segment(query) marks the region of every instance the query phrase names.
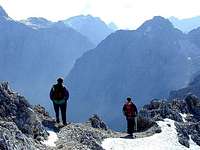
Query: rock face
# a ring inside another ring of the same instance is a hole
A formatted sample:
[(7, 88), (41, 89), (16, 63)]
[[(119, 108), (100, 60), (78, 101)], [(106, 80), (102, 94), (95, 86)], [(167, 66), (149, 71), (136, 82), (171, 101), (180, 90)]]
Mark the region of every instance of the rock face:
[(9, 88), (8, 83), (5, 82), (0, 84), (0, 149), (5, 150), (17, 150), (19, 149), (34, 150), (40, 147), (40, 149), (45, 149), (45, 146), (40, 144), (39, 139), (47, 139), (48, 134), (41, 122), (41, 121), (30, 105), (25, 98), (15, 93)]
[[(175, 121), (176, 131), (177, 129), (179, 143), (189, 148), (190, 146), (189, 141), (191, 135), (191, 138), (194, 142), (200, 146), (199, 140), (200, 138), (200, 117), (199, 119), (200, 113), (199, 114), (200, 108), (200, 101), (197, 97), (193, 95), (188, 95), (184, 100), (180, 100), (174, 99), (170, 101), (162, 100), (152, 100), (149, 104), (144, 106), (142, 110), (140, 111), (140, 115), (145, 118), (151, 119), (153, 121), (158, 121), (167, 118), (171, 119)], [(182, 114), (187, 114), (185, 118), (180, 115)]]
[[(188, 52), (187, 50), (191, 48), (191, 43), (182, 32), (174, 28), (172, 24), (167, 20), (161, 17), (155, 17), (151, 20), (147, 21), (135, 31), (125, 31), (121, 30), (114, 33), (109, 36), (94, 49), (84, 54), (81, 58), (77, 60), (74, 67), (66, 78), (67, 84), (71, 92), (71, 97), (74, 101), (71, 101), (71, 106), (74, 107), (81, 105), (80, 109), (70, 109), (70, 120), (82, 121), (89, 117), (90, 114), (98, 114), (103, 117), (110, 127), (117, 129), (121, 129), (125, 127), (120, 123), (123, 122), (121, 108), (127, 96), (132, 96), (139, 108), (143, 106), (149, 99), (167, 97), (170, 91), (174, 89), (180, 88), (186, 85), (190, 78), (191, 68), (191, 64), (188, 58), (193, 51)], [(188, 49), (182, 47), (186, 40)], [(109, 118), (112, 114), (113, 119)]]
[(187, 95), (192, 94), (196, 95), (196, 96), (200, 97), (200, 77), (199, 73), (198, 73), (189, 84), (185, 87), (181, 89), (172, 91), (170, 92), (169, 99), (184, 99)]

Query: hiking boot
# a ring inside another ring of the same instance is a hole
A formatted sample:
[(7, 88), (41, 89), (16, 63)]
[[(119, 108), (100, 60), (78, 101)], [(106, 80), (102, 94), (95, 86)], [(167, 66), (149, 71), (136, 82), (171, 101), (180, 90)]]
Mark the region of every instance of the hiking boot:
[(59, 128), (60, 124), (61, 123), (55, 123), (55, 127), (58, 128)]
[(66, 126), (70, 124), (70, 122), (66, 122), (68, 123), (63, 123), (64, 126)]
[(133, 136), (133, 133), (128, 134), (131, 136)]

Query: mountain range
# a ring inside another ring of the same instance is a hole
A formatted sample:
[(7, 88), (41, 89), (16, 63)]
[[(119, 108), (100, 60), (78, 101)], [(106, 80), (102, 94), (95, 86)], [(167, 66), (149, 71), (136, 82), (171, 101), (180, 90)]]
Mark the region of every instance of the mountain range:
[[(69, 88), (71, 92), (71, 98), (69, 112), (69, 119), (81, 121), (86, 118), (87, 118), (90, 113), (96, 113), (102, 116), (111, 128), (118, 129), (123, 128), (123, 117), (121, 112), (121, 108), (127, 96), (131, 96), (139, 108), (153, 98), (167, 98), (170, 91), (174, 89), (178, 89), (187, 85), (191, 78), (193, 73), (197, 71), (196, 64), (199, 60), (198, 58), (200, 51), (200, 49), (193, 39), (199, 39), (193, 36), (198, 34), (195, 30), (188, 34), (184, 34), (179, 30), (173, 27), (172, 23), (168, 20), (162, 17), (157, 16), (152, 19), (147, 21), (136, 30), (120, 30), (110, 35), (95, 48), (87, 52), (76, 61), (75, 65), (66, 78), (66, 84)], [(79, 110), (73, 108), (81, 105)], [(111, 120), (110, 116), (113, 116)]]
[(85, 15), (81, 15), (79, 16), (72, 17), (68, 19), (63, 21), (66, 25), (81, 33), (83, 35), (87, 37), (90, 41), (96, 45), (97, 45), (103, 40), (110, 34), (116, 30), (117, 30), (116, 24), (112, 23), (108, 25), (101, 20), (100, 18), (91, 16), (92, 15), (83, 16)]
[(169, 19), (175, 27), (182, 31), (182, 32), (187, 33), (193, 30), (194, 29), (198, 28), (199, 26), (200, 28), (200, 16), (198, 16), (194, 17), (185, 19), (179, 19), (175, 17), (170, 17)]
[[(58, 76), (65, 76), (69, 72), (73, 65), (76, 59), (82, 55), (86, 51), (92, 48), (94, 48), (94, 44), (84, 36), (70, 27), (66, 27), (63, 22), (50, 23), (50, 22), (44, 19), (39, 18), (29, 19), (33, 24), (26, 25), (18, 21), (11, 19), (1, 7), (0, 10), (0, 34), (1, 32), (0, 41), (0, 73), (0, 80), (4, 80), (8, 81), (12, 84), (14, 88), (18, 90), (29, 98), (32, 103), (36, 103), (40, 102), (46, 106), (50, 105), (48, 96), (50, 88), (55, 81)], [(38, 27), (40, 23), (44, 27)]]
[[(167, 98), (169, 92), (186, 86), (194, 75), (200, 69), (198, 64), (200, 64), (199, 55), (199, 28), (191, 31), (187, 35), (175, 28), (169, 20), (159, 16), (147, 21), (136, 30), (120, 30), (113, 32), (116, 29), (114, 24), (107, 25), (98, 18), (90, 16), (77, 16), (64, 21), (52, 22), (43, 18), (37, 18), (33, 17), (26, 20), (16, 21), (9, 17), (2, 7), (0, 10), (0, 30), (2, 35), (0, 38), (0, 68), (2, 68), (0, 79), (10, 81), (14, 88), (18, 90), (30, 99), (30, 103), (40, 103), (49, 108), (50, 103), (48, 100), (49, 89), (58, 76), (66, 76), (66, 84), (70, 91), (69, 112), (69, 118), (74, 121), (81, 121), (86, 119), (92, 113), (98, 113), (105, 119), (109, 126), (115, 129), (119, 129), (123, 128), (122, 122), (121, 107), (127, 96), (131, 96), (139, 108), (145, 103), (149, 101), (153, 98)], [(104, 33), (100, 41), (93, 44), (91, 38), (101, 36), (94, 36), (95, 32), (101, 33)], [(114, 115), (111, 120), (107, 114)], [(87, 30), (90, 35), (83, 33)]]

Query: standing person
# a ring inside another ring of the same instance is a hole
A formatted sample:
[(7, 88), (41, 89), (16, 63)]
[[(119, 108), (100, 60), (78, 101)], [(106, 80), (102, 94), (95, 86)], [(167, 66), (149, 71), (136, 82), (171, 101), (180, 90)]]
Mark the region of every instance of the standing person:
[(59, 125), (60, 122), (59, 117), (59, 110), (61, 110), (61, 113), (63, 125), (67, 125), (66, 118), (67, 101), (69, 97), (69, 93), (68, 91), (63, 84), (63, 78), (58, 78), (57, 80), (57, 84), (53, 85), (52, 89), (51, 87), (50, 95), (50, 99), (52, 100), (56, 116), (56, 121)]
[(123, 112), (126, 117), (127, 123), (127, 133), (131, 135), (133, 134), (134, 130), (135, 121), (135, 117), (136, 117), (138, 112), (135, 104), (132, 102), (130, 96), (129, 98), (128, 96), (127, 101), (124, 105), (123, 108)]

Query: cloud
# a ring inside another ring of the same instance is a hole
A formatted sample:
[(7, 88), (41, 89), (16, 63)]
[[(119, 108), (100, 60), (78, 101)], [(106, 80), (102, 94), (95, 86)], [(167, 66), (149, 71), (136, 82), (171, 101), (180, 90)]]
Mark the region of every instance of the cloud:
[(136, 27), (146, 20), (151, 18), (156, 15), (160, 15), (166, 17), (175, 16), (179, 18), (186, 18), (198, 15), (200, 15), (199, 8), (200, 4), (200, 0), (0, 0), (0, 4), (4, 7), (10, 16), (18, 20), (33, 16), (40, 17), (44, 17), (51, 20), (58, 20), (65, 19), (69, 17), (81, 14), (90, 14), (102, 18), (104, 21), (109, 22), (113, 21), (119, 26), (124, 28), (129, 27)]

